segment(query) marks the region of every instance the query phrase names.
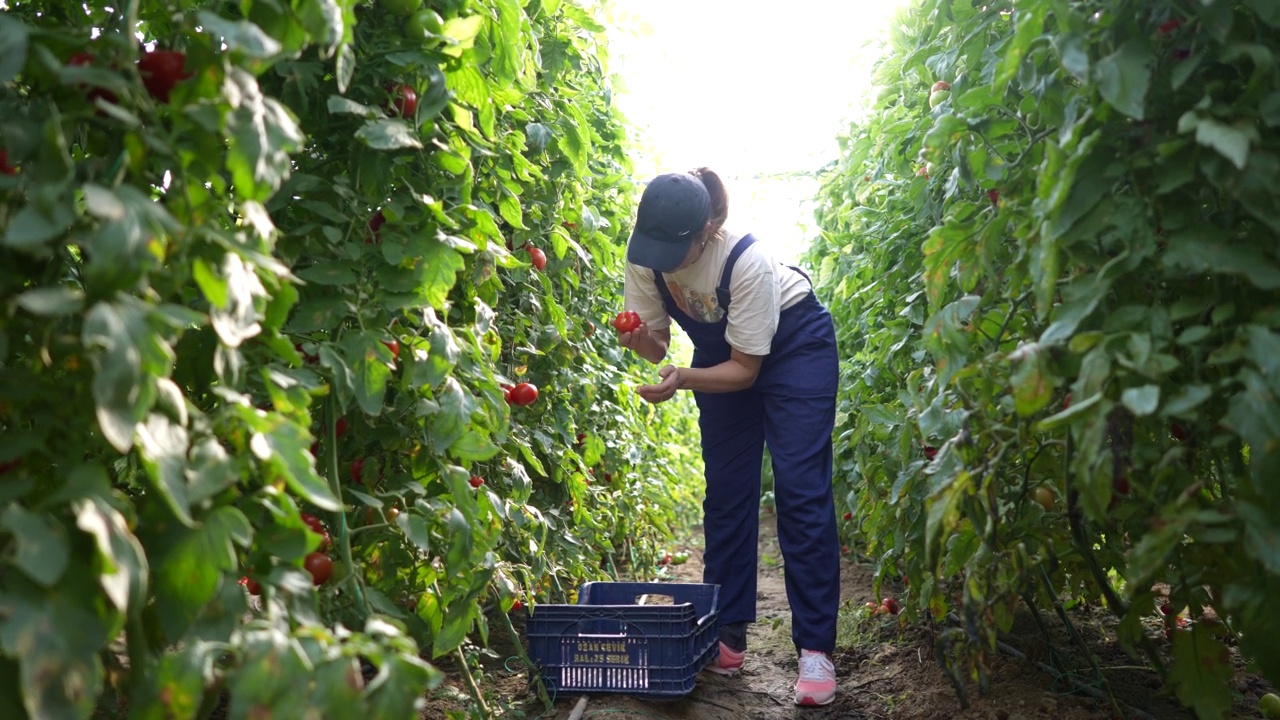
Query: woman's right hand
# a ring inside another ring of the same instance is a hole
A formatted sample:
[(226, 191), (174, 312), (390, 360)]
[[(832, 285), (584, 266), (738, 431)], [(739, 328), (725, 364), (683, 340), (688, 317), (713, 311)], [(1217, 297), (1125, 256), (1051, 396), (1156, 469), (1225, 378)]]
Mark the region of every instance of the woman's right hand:
[(618, 332), (618, 341), (621, 346), (643, 354), (642, 350), (650, 339), (650, 335), (646, 324), (642, 320), (640, 325), (630, 332)]

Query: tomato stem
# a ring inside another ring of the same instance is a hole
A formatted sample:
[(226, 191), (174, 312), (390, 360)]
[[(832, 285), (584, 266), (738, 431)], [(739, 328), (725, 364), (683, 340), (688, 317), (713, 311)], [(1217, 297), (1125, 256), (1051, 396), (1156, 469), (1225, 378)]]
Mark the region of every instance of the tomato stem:
[(497, 612), (500, 618), (507, 629), (513, 641), (518, 656), (528, 670), (530, 679), (534, 682), (539, 699), (543, 702), (545, 709), (549, 711), (553, 706), (553, 702), (548, 695), (540, 673), (528, 655), (522, 639), (515, 629), (511, 620), (507, 613)]
[(329, 450), (328, 455), (329, 466), (328, 479), (331, 491), (338, 501), (340, 508), (336, 513), (337, 517), (336, 524), (338, 531), (337, 545), (340, 556), (349, 573), (349, 581), (357, 602), (367, 617), (371, 610), (363, 593), (359, 577), (353, 562), (349, 532), (346, 520), (346, 513), (342, 509), (343, 504), (338, 462), (337, 435), (336, 428), (337, 416), (333, 394), (330, 393), (325, 402), (325, 423)]

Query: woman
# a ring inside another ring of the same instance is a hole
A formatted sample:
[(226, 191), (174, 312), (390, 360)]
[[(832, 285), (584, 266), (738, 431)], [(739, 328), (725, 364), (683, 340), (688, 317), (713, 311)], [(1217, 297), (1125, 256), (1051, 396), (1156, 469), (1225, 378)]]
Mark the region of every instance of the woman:
[(834, 701), (836, 682), (830, 654), (834, 649), (839, 595), (839, 546), (832, 488), (832, 449), (838, 358), (832, 318), (813, 294), (810, 280), (799, 270), (776, 263), (751, 235), (737, 236), (722, 229), (728, 213), (727, 192), (718, 176), (704, 167), (692, 172), (657, 176), (644, 190), (628, 247), (624, 307), (640, 314), (642, 325), (618, 338), (620, 343), (656, 365), (666, 358), (673, 318), (696, 346), (691, 367), (662, 366), (659, 383), (638, 388), (639, 395), (653, 404), (669, 400), (679, 390), (692, 390), (698, 407), (706, 482), (704, 521), (706, 541), (704, 582), (720, 584), (720, 655), (709, 669), (722, 674), (736, 675), (745, 661), (747, 623), (755, 621), (758, 517), (763, 449), (767, 443), (773, 461), (778, 534), (785, 565), (785, 582), (792, 613), (792, 635), (800, 658), (795, 697), (797, 705), (824, 705)]

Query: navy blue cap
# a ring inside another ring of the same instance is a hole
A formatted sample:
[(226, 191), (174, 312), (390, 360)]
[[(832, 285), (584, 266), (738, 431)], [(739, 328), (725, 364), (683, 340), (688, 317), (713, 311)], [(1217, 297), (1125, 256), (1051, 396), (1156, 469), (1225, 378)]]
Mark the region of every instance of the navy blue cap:
[(710, 216), (710, 196), (703, 182), (689, 173), (669, 173), (654, 178), (647, 186), (642, 195), (637, 213), (636, 224), (628, 244), (627, 259), (633, 264), (663, 272), (675, 270), (685, 259), (694, 240), (700, 235)]

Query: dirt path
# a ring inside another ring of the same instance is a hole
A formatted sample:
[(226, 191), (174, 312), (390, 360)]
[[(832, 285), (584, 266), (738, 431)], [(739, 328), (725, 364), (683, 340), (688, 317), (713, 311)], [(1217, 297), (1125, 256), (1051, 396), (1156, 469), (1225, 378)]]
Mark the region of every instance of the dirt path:
[[(773, 519), (766, 515), (761, 525), (758, 621), (750, 628), (748, 658), (742, 675), (730, 679), (703, 672), (692, 694), (675, 702), (653, 702), (612, 695), (591, 695), (582, 720), (751, 720), (865, 718), (892, 720), (1031, 720), (1036, 717), (1063, 720), (1110, 720), (1117, 717), (1110, 708), (1072, 687), (1065, 677), (1048, 675), (1032, 663), (1047, 653), (1029, 616), (1016, 625), (1008, 641), (1028, 653), (1028, 661), (999, 656), (989, 660), (993, 690), (963, 711), (953, 689), (933, 658), (933, 642), (928, 630), (898, 627), (895, 619), (861, 619), (851, 610), (872, 599), (872, 569), (847, 561), (842, 571), (842, 613), (835, 661), (841, 689), (835, 703), (825, 708), (796, 708), (791, 691), (796, 678), (796, 661), (790, 637), (790, 619)], [(1156, 675), (1139, 666), (1116, 648), (1102, 619), (1094, 621), (1088, 610), (1080, 612), (1079, 625), (1102, 661), (1105, 681), (1124, 703), (1122, 716), (1153, 720), (1180, 720), (1192, 718), (1171, 699)], [(1234, 717), (1256, 717), (1257, 697), (1270, 690), (1257, 678), (1240, 676), (1236, 689), (1239, 700)], [(689, 563), (671, 569), (674, 581), (700, 582), (702, 570), (698, 548), (692, 547)], [(541, 720), (567, 720), (578, 697), (556, 697), (555, 708)], [(529, 706), (529, 717), (539, 717), (541, 706)], [(1084, 677), (1086, 668), (1081, 660), (1075, 678)], [(1055, 645), (1060, 650), (1066, 646), (1065, 634)], [(1100, 687), (1104, 679), (1079, 684)]]

